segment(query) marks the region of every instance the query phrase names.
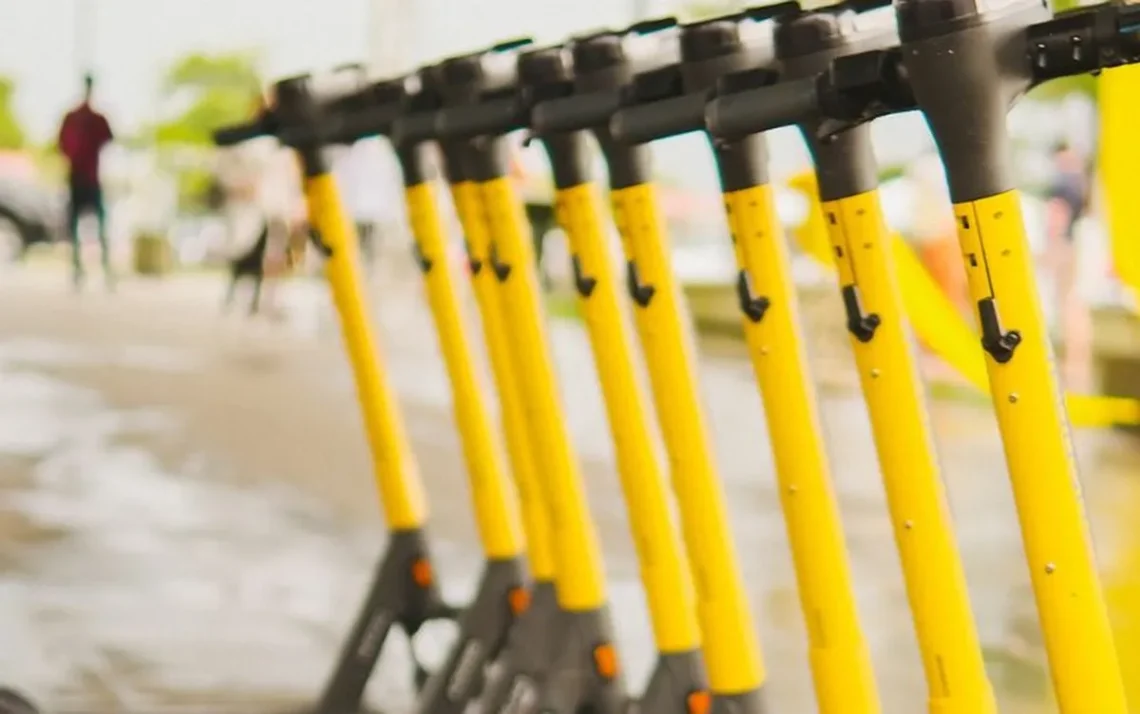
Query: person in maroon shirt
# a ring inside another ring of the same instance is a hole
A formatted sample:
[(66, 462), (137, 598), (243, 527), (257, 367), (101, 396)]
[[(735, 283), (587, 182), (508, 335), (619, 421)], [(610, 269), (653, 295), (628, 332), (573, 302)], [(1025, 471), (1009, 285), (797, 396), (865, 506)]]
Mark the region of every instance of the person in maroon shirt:
[(69, 191), (68, 214), (69, 233), (73, 249), (74, 280), (77, 287), (82, 283), (83, 275), (79, 231), (79, 219), (86, 213), (93, 213), (97, 220), (103, 267), (109, 287), (112, 283), (106, 225), (106, 217), (99, 171), (101, 150), (114, 138), (108, 120), (91, 105), (94, 82), (93, 76), (84, 77), (84, 98), (80, 105), (68, 112), (64, 118), (59, 131), (58, 146), (69, 165)]

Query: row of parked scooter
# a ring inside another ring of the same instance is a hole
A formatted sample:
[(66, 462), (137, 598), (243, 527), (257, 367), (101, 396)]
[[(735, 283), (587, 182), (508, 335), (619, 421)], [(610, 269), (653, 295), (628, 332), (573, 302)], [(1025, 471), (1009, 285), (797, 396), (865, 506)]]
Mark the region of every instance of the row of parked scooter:
[[(972, 0), (896, 0), (850, 0), (817, 10), (786, 1), (688, 25), (662, 18), (541, 48), (523, 40), (444, 60), (403, 76), (326, 93), (312, 76), (277, 82), (274, 103), (257, 121), (216, 133), (223, 146), (266, 134), (298, 152), (309, 210), (356, 379), (390, 540), (353, 629), (313, 712), (356, 712), (385, 641), (397, 627), (413, 638), (430, 619), (457, 619), (460, 633), (445, 662), (431, 672), (416, 662), (417, 713), (764, 713), (767, 674), (739, 568), (684, 317), (651, 176), (649, 143), (678, 134), (704, 131), (716, 160), (737, 263), (739, 308), (763, 404), (810, 646), (809, 665), (821, 714), (872, 714), (882, 710), (854, 588), (797, 312), (794, 285), (767, 175), (765, 131), (796, 125), (812, 152), (849, 333), (866, 403), (934, 714), (991, 714), (998, 711), (975, 626), (879, 199), (868, 123), (889, 113), (923, 111), (943, 157), (1056, 697), (1062, 714), (1128, 714), (1128, 705), (1086, 524), (1066, 414), (1054, 370), (1009, 159), (1005, 114), (1020, 95), (1043, 81), (1140, 61), (1140, 8), (1110, 2), (1056, 15), (1041, 0), (1016, 0), (985, 6)], [(415, 248), (448, 373), (486, 565), (476, 595), (461, 609), (443, 602), (430, 554), (425, 497), (363, 296), (352, 233), (322, 150), (378, 134), (389, 139), (402, 168)], [(576, 290), (600, 380), (659, 658), (646, 688), (634, 695), (624, 678), (608, 612), (602, 555), (556, 385), (527, 225), (508, 173), (505, 148), (518, 130), (542, 145), (553, 169), (558, 222), (568, 237)], [(435, 191), (441, 171), (460, 216), (484, 343), (493, 372), (500, 424), (476, 374), (475, 341), (467, 331)], [(592, 169), (592, 138), (606, 161), (610, 213), (604, 211)], [(611, 216), (623, 244), (624, 266), (611, 266), (605, 238)], [(654, 419), (669, 459), (660, 464), (654, 448)], [(650, 376), (648, 398), (636, 379), (639, 358)], [(622, 299), (633, 303), (633, 330), (625, 321)]]

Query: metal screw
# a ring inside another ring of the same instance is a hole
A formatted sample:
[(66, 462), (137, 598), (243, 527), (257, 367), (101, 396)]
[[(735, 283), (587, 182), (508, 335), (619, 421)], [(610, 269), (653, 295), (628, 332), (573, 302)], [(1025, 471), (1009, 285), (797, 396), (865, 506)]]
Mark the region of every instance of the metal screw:
[(914, 524), (915, 523), (911, 520), (907, 520), (904, 524), (906, 529), (912, 529)]
[(760, 353), (763, 355), (768, 355), (769, 353), (769, 347), (763, 345), (760, 349)]
[(795, 485), (790, 485), (788, 488), (789, 493), (794, 494), (798, 491), (798, 487)]
[(1009, 403), (1015, 403), (1019, 400), (1019, 395), (1016, 393), (1011, 393), (1008, 398)]
[(1054, 563), (1047, 563), (1045, 567), (1045, 571), (1047, 574), (1051, 574), (1055, 571), (1056, 567)]
[(873, 368), (870, 372), (870, 376), (873, 378), (877, 378), (881, 375), (881, 370), (877, 368)]

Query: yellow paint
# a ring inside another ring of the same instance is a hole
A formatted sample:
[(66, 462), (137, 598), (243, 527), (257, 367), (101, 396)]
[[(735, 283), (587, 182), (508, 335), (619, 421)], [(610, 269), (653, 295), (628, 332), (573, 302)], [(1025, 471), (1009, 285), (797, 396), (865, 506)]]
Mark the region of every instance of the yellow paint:
[(724, 201), (733, 240), (738, 270), (748, 277), (751, 295), (769, 302), (759, 321), (742, 316), (743, 327), (763, 403), (802, 610), (809, 639), (809, 654), (820, 714), (877, 714), (881, 706), (867, 645), (858, 617), (851, 573), (817, 408), (817, 399), (808, 367), (787, 249), (775, 209), (771, 187), (766, 184), (725, 194)]
[(697, 595), (697, 608), (705, 645), (704, 651), (711, 692), (720, 696), (753, 692), (766, 682), (766, 672), (732, 540), (728, 514), (700, 402), (701, 398), (696, 376), (694, 347), (687, 337), (681, 311), (680, 296), (669, 260), (667, 239), (653, 185), (644, 184), (612, 191), (611, 200), (626, 259), (636, 265), (640, 284), (652, 286), (653, 296), (646, 307), (634, 306), (636, 328), (648, 369), (656, 411), (669, 459), (671, 475)]
[(546, 331), (545, 319), (536, 272), (533, 245), (521, 203), (508, 176), (478, 183), (478, 187), (491, 238), (483, 271), (503, 270), (503, 279), (495, 278), (514, 364), (525, 399), (523, 403), (530, 442), (536, 456), (540, 482), (549, 511), (557, 574), (557, 597), (562, 608), (569, 611), (595, 611), (605, 606), (606, 598), (602, 557), (565, 419)]
[(423, 488), (399, 411), (396, 397), (387, 379), (364, 293), (361, 275), (357, 237), (344, 212), (334, 178), (327, 174), (305, 179), (304, 189), (310, 221), (331, 253), (325, 264), (325, 270), (341, 325), (342, 334), (352, 367), (372, 458), (374, 475), (388, 527), (394, 530), (409, 530), (421, 527), (426, 520), (427, 506)]
[[(531, 577), (540, 582), (552, 582), (556, 576), (547, 508), (538, 479), (538, 468), (527, 431), (522, 389), (513, 365), (497, 288), (491, 273), (488, 269), (481, 269), (470, 276), (480, 314), (484, 338), (500, 403), (501, 418), (513, 477), (522, 515)], [(467, 243), (470, 257), (485, 262), (490, 239), (476, 184), (468, 181), (451, 184), (451, 193)]]
[(1140, 306), (1140, 202), (1137, 198), (1140, 187), (1137, 168), (1140, 164), (1140, 140), (1137, 136), (1136, 120), (1140, 113), (1140, 65), (1128, 65), (1104, 70), (1098, 79), (1100, 128), (1098, 165), (1105, 204), (1106, 227), (1109, 233), (1115, 270), (1120, 280), (1131, 292), (1136, 304)]
[(452, 408), (458, 429), (468, 474), (477, 526), (487, 558), (495, 560), (514, 558), (523, 553), (523, 538), (515, 491), (507, 476), (505, 462), (484, 393), (478, 379), (471, 344), (462, 317), (433, 185), (426, 182), (405, 188), (405, 196), (413, 237), (417, 244), (420, 257), (428, 267), (423, 271), (426, 293), (452, 389)]
[(639, 561), (658, 652), (662, 654), (698, 651), (701, 640), (687, 558), (671, 511), (673, 498), (655, 451), (645, 397), (638, 382), (629, 330), (623, 318), (619, 294), (620, 287), (610, 257), (595, 185), (588, 183), (557, 191), (555, 200), (557, 220), (564, 231), (583, 280), (591, 280), (588, 295), (578, 294), (578, 302), (585, 322), (608, 415), (617, 464)]
[[(984, 357), (980, 346), (978, 333), (962, 316), (931, 277), (913, 251), (899, 235), (892, 234), (891, 241), (900, 289), (912, 329), (923, 344), (947, 363), (974, 388), (983, 393), (990, 392)], [(1065, 401), (1073, 426), (1091, 428), (1140, 424), (1140, 400), (1123, 397), (1092, 395), (1066, 394)], [(792, 233), (803, 250), (822, 264), (834, 268), (834, 261), (826, 242), (826, 227), (819, 204), (819, 198), (813, 173), (796, 175), (790, 182), (790, 186), (804, 193), (811, 203), (808, 220)]]
[(890, 236), (883, 221), (877, 190), (822, 204), (841, 288), (857, 292), (862, 316), (876, 315), (878, 324), (870, 338), (862, 341), (852, 334), (851, 343), (871, 424), (891, 520), (928, 687), (929, 712), (940, 714), (994, 714), (997, 710), (983, 658), (928, 418), (923, 387), (912, 346), (890, 246)]
[(1020, 198), (1015, 190), (954, 207), (972, 300), (994, 300), (1003, 330), (1017, 330), (1022, 338), (1007, 363), (986, 355), (986, 364), (1018, 515), (1057, 701), (1062, 713), (1128, 714), (1124, 686), (1091, 544), (1064, 405), (1054, 371), (1053, 357), (1036, 291), (1032, 260), (1022, 220)]

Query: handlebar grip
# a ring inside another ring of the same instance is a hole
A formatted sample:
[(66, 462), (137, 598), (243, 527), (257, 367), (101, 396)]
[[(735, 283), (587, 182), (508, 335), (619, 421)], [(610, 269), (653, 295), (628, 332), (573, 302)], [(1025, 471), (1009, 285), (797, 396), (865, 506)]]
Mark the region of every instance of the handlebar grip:
[(390, 135), (393, 142), (396, 146), (406, 146), (433, 140), (437, 138), (437, 111), (415, 113), (397, 117), (392, 123)]
[(486, 101), (474, 105), (450, 107), (441, 110), (437, 117), (436, 129), (440, 138), (455, 139), (470, 139), (478, 136), (501, 135), (524, 127), (526, 123), (525, 112), (518, 99), (513, 97)]
[(534, 133), (539, 136), (588, 129), (607, 124), (612, 116), (621, 108), (621, 99), (620, 92), (615, 90), (589, 93), (551, 100), (538, 104), (532, 113), (531, 122)]
[(351, 143), (370, 136), (386, 136), (392, 132), (393, 124), (400, 115), (403, 108), (396, 103), (373, 108), (363, 111), (348, 113), (337, 117), (328, 131), (328, 141), (335, 143)]
[(611, 118), (610, 133), (617, 142), (625, 144), (641, 144), (702, 129), (705, 127), (705, 114), (708, 95), (703, 92), (684, 95), (642, 105), (621, 109)]
[(225, 127), (213, 131), (213, 141), (216, 146), (233, 146), (265, 135), (269, 133), (263, 120), (258, 120), (253, 122)]
[(719, 138), (734, 139), (798, 123), (817, 110), (819, 104), (816, 76), (803, 79), (778, 83), (770, 86), (720, 96), (707, 105), (705, 113), (705, 124), (711, 134)]

